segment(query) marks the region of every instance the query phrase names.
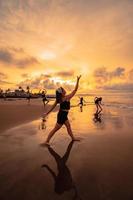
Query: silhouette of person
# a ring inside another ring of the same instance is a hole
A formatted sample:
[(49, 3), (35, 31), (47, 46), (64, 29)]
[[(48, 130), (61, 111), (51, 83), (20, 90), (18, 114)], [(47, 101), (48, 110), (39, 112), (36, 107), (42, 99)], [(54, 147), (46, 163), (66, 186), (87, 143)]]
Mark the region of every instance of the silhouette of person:
[(71, 172), (70, 171), (66, 164), (67, 161), (70, 155), (70, 154), (74, 141), (71, 141), (69, 144), (67, 149), (66, 152), (63, 157), (62, 157), (55, 152), (50, 146), (47, 147), (49, 151), (49, 152), (54, 158), (57, 164), (58, 174), (56, 175), (54, 171), (47, 165), (46, 164), (42, 165), (42, 169), (43, 168), (47, 169), (52, 176), (54, 180), (54, 189), (55, 193), (59, 194), (60, 195), (64, 193), (65, 191), (74, 190), (74, 195), (73, 200), (75, 200), (80, 197), (79, 196), (76, 187), (72, 178)]
[(102, 103), (101, 105), (102, 97), (96, 97), (94, 98), (94, 102), (95, 104), (97, 109), (96, 112), (98, 115), (102, 110), (102, 106), (101, 108)]
[(78, 140), (76, 141), (80, 140), (74, 137), (71, 127), (70, 122), (68, 118), (68, 114), (71, 107), (70, 105), (70, 101), (75, 95), (77, 91), (79, 86), (79, 82), (81, 77), (81, 75), (76, 77), (78, 78), (77, 79), (74, 90), (71, 93), (67, 94), (66, 93), (65, 89), (61, 87), (56, 90), (56, 99), (54, 103), (48, 112), (43, 115), (46, 116), (59, 104), (60, 106), (57, 116), (57, 120), (55, 126), (50, 132), (45, 142), (41, 144), (42, 146), (45, 145), (50, 145), (49, 143), (51, 139), (54, 135), (63, 125), (64, 123), (65, 127), (66, 125), (67, 131), (72, 140)]
[(3, 98), (3, 91), (0, 87), (0, 98)]
[(49, 103), (49, 101), (46, 96), (46, 90), (43, 90), (41, 95), (42, 97), (42, 99), (44, 107), (45, 107), (45, 105)]
[(30, 88), (31, 87), (27, 86), (27, 97), (28, 105), (30, 105), (31, 97)]
[(78, 105), (79, 105), (80, 109), (80, 112), (84, 112), (83, 111), (84, 100), (83, 97), (79, 97), (80, 101)]
[(80, 99), (79, 105), (82, 106), (84, 105), (84, 101), (83, 97), (79, 97)]

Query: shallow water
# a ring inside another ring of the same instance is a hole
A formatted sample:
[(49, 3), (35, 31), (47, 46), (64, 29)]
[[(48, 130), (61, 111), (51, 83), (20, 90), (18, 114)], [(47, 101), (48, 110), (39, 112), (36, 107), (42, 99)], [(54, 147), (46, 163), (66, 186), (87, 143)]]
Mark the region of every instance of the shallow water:
[[(11, 129), (0, 135), (0, 149), (1, 153), (0, 158), (0, 195), (1, 199), (6, 200), (12, 199), (39, 200), (43, 199), (50, 200), (55, 200), (59, 199), (68, 200), (80, 199), (85, 200), (129, 200), (133, 199), (133, 163), (132, 159), (133, 145), (133, 135), (132, 131), (133, 121), (133, 110), (126, 107), (120, 107), (119, 104), (130, 105), (132, 106), (132, 98), (127, 99), (125, 95), (122, 99), (120, 95), (112, 97), (103, 96), (104, 105), (102, 114), (100, 115), (98, 120), (94, 119), (95, 107), (93, 104), (84, 106), (82, 112), (78, 106), (76, 106), (78, 102), (78, 96), (72, 102), (72, 106), (69, 117), (74, 135), (81, 138), (81, 142), (70, 143), (70, 139), (64, 126), (56, 133), (51, 142), (51, 149), (45, 147), (41, 147), (40, 144), (44, 141), (52, 127), (54, 126), (56, 119), (57, 112), (51, 113), (43, 123), (41, 118), (31, 122)], [(86, 96), (84, 100), (91, 102), (95, 98)], [(119, 106), (114, 106), (114, 102)]]

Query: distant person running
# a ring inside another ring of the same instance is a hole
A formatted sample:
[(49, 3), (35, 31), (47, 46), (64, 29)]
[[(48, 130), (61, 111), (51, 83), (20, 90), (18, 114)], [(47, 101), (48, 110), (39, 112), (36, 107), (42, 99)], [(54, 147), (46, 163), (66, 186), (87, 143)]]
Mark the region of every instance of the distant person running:
[(102, 110), (102, 106), (101, 108), (102, 103), (101, 105), (102, 99), (102, 97), (95, 97), (94, 100), (97, 110), (96, 109), (96, 114), (99, 114)]
[(46, 90), (41, 92), (43, 93), (40, 95), (42, 95), (42, 99), (44, 107), (45, 107), (45, 105), (49, 103), (49, 101), (46, 96)]
[(78, 89), (79, 83), (79, 81), (81, 77), (81, 75), (79, 76), (77, 76), (77, 81), (75, 87), (75, 88), (70, 94), (66, 95), (66, 93), (65, 89), (61, 87), (56, 90), (56, 100), (52, 107), (51, 108), (45, 115), (45, 116), (49, 114), (56, 106), (58, 104), (60, 104), (60, 108), (58, 113), (57, 116), (57, 122), (55, 126), (51, 131), (48, 136), (46, 140), (42, 145), (49, 145), (50, 140), (57, 131), (61, 128), (63, 124), (66, 126), (68, 133), (73, 141), (76, 140), (77, 140), (74, 136), (72, 132), (72, 131), (69, 120), (68, 121), (68, 116), (67, 118), (70, 108), (70, 101), (73, 96), (74, 96)]

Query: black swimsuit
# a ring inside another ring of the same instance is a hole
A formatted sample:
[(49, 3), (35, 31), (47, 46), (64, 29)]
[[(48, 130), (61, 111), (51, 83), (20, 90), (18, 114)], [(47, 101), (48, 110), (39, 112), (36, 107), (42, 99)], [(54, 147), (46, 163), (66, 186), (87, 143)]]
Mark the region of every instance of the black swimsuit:
[(66, 120), (68, 120), (67, 114), (68, 116), (68, 111), (64, 111), (66, 110), (70, 110), (70, 101), (65, 101), (61, 103), (60, 104), (60, 109), (57, 115), (57, 122), (58, 124), (62, 124), (63, 125), (64, 124)]

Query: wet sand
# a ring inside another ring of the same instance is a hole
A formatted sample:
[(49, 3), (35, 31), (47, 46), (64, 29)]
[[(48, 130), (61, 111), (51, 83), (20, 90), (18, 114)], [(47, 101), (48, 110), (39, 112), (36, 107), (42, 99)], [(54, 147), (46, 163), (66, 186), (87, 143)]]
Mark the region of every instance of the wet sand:
[(41, 100), (31, 100), (31, 102), (29, 105), (26, 100), (21, 100), (17, 101), (11, 100), (13, 101), (5, 101), (1, 100), (0, 103), (0, 133), (1, 133), (6, 130), (8, 130), (8, 129), (19, 125), (25, 123), (29, 122), (43, 116), (43, 113), (46, 112), (49, 107), (49, 105), (45, 106), (45, 110)]
[(133, 150), (132, 117), (133, 112), (130, 110), (114, 108), (112, 109), (106, 107), (100, 117), (102, 121), (95, 121), (94, 116), (95, 107), (91, 105), (89, 106), (84, 106), (81, 113), (78, 107), (71, 108), (69, 116), (75, 136), (80, 137), (81, 141), (79, 142), (70, 143), (70, 139), (64, 126), (52, 139), (50, 148), (39, 146), (44, 141), (55, 122), (56, 116), (55, 112), (51, 113), (44, 123), (39, 119), (27, 123), (2, 132), (0, 136), (0, 200), (12, 200), (16, 199), (29, 200), (40, 200), (44, 199), (49, 200), (56, 200), (60, 199), (67, 200), (133, 200), (133, 163), (132, 154)]

